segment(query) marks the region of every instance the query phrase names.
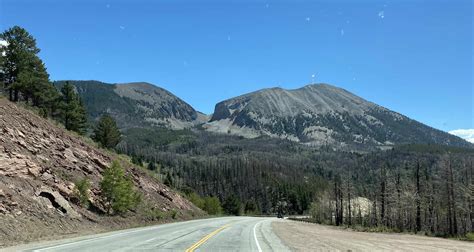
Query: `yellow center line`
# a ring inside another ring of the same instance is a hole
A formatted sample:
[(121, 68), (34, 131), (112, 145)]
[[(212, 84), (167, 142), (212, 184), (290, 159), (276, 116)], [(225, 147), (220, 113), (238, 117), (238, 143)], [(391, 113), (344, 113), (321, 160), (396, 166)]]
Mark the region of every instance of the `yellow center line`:
[(224, 229), (230, 226), (230, 224), (227, 224), (214, 231), (207, 235), (197, 242), (187, 249), (186, 248), (185, 252), (192, 252), (208, 240)]

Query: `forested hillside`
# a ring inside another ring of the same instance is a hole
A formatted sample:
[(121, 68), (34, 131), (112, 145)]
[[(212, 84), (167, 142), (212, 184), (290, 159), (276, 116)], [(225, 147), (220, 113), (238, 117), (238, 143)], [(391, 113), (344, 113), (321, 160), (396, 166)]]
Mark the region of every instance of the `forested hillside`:
[(123, 142), (118, 146), (118, 150), (134, 156), (145, 165), (152, 163), (155, 170), (171, 185), (187, 193), (195, 191), (202, 195), (217, 196), (223, 203), (237, 199), (240, 214), (274, 214), (281, 209), (288, 214), (298, 214), (311, 213), (320, 222), (342, 225), (357, 225), (403, 231), (421, 231), (435, 235), (453, 235), (464, 234), (472, 230), (474, 218), (474, 203), (473, 199), (474, 181), (474, 150), (433, 145), (411, 145), (399, 146), (392, 150), (371, 152), (366, 154), (335, 151), (328, 148), (315, 149), (292, 142), (265, 137), (250, 139), (234, 136), (219, 135), (198, 131), (167, 132), (163, 130), (156, 130), (128, 132)]

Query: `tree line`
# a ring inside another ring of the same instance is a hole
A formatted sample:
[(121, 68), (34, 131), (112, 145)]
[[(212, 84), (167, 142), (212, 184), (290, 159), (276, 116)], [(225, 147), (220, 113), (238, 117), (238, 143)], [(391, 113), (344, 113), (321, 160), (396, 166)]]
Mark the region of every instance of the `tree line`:
[(51, 117), (61, 122), (68, 130), (72, 130), (81, 134), (85, 133), (87, 126), (87, 118), (85, 109), (79, 97), (74, 91), (74, 87), (70, 84), (66, 85), (59, 91), (55, 88), (49, 79), (49, 75), (45, 65), (38, 55), (40, 51), (33, 36), (24, 29), (18, 26), (14, 26), (0, 34), (0, 39), (6, 41), (7, 45), (0, 47), (1, 60), (0, 63), (0, 78), (3, 85), (2, 90), (12, 102), (22, 102), (28, 105), (38, 108), (41, 115), (45, 117)]
[(396, 150), (390, 152), (372, 153), (355, 163), (354, 169), (339, 171), (333, 176), (333, 181), (327, 189), (317, 194), (311, 208), (311, 215), (316, 222), (338, 225), (357, 226), (369, 229), (421, 233), (438, 236), (463, 236), (472, 232), (474, 227), (474, 193), (473, 164), (474, 156), (471, 149), (458, 153), (453, 153), (448, 150), (438, 153)]
[(226, 213), (251, 214), (275, 214), (281, 209), (287, 214), (311, 214), (315, 221), (328, 224), (354, 226), (368, 229), (407, 232), (423, 232), (430, 235), (445, 236), (462, 236), (473, 231), (474, 203), (474, 185), (472, 165), (474, 153), (471, 149), (462, 149), (432, 145), (412, 145), (396, 147), (392, 150), (363, 153), (334, 151), (328, 148), (315, 149), (290, 142), (267, 138), (245, 139), (236, 136), (222, 135), (199, 131), (182, 131), (180, 136), (177, 132), (168, 134), (161, 128), (159, 134), (168, 136), (164, 142), (158, 136), (155, 141), (153, 130), (132, 129), (124, 133), (124, 140), (116, 147), (119, 151), (133, 156), (142, 163), (153, 163), (154, 171), (163, 174), (166, 181), (170, 181), (172, 186), (184, 192), (196, 193), (202, 197), (217, 197), (221, 203), (232, 202), (236, 211), (225, 210)]

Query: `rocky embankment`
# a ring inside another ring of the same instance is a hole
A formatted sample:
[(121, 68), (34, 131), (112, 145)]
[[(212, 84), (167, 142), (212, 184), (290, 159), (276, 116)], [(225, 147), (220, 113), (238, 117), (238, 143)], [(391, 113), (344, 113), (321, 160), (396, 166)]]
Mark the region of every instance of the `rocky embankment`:
[[(126, 158), (97, 148), (82, 138), (61, 128), (53, 122), (46, 120), (27, 110), (0, 98), (0, 246), (35, 240), (74, 234), (82, 234), (147, 224), (172, 219), (187, 219), (203, 213), (181, 196), (164, 185), (144, 171), (130, 164)], [(110, 165), (113, 160), (119, 160), (133, 178), (136, 187), (141, 194), (143, 199), (139, 207), (134, 211), (121, 216), (109, 216), (105, 214), (104, 204), (101, 199), (99, 185), (103, 170)], [(90, 200), (91, 206), (87, 209), (80, 207), (74, 192), (75, 182), (84, 177), (91, 181)]]

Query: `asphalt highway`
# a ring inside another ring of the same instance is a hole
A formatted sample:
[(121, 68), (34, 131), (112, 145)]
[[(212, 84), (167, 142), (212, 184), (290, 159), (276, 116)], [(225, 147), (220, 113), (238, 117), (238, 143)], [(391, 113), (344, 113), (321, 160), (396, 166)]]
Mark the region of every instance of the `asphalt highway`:
[(277, 220), (276, 218), (250, 217), (222, 217), (220, 218), (214, 218), (159, 225), (148, 227), (131, 229), (89, 236), (63, 240), (52, 242), (29, 245), (21, 249), (17, 247), (15, 250), (30, 251), (66, 251), (70, 252), (77, 251), (184, 251), (188, 252), (199, 251), (255, 251), (259, 252), (266, 251), (287, 251), (289, 250), (272, 231), (271, 222)]

